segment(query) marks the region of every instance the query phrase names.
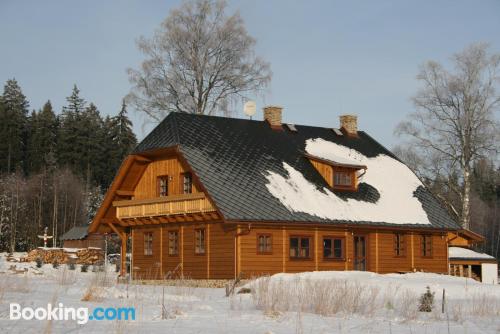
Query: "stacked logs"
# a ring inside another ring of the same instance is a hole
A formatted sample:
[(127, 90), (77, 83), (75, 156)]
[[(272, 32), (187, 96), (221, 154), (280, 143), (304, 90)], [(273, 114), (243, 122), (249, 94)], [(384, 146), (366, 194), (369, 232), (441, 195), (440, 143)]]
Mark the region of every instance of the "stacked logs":
[(31, 262), (36, 261), (39, 257), (43, 263), (51, 263), (55, 262), (62, 264), (72, 262), (78, 264), (91, 264), (102, 263), (104, 260), (104, 255), (102, 250), (98, 248), (67, 249), (61, 248), (36, 248), (28, 253), (26, 257), (22, 258), (21, 261), (26, 262)]

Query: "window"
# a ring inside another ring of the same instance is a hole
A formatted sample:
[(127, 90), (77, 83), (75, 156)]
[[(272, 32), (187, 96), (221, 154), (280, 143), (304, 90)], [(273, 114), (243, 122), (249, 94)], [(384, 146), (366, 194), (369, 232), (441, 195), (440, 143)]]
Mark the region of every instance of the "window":
[(310, 258), (310, 237), (290, 237), (290, 258), (305, 259)]
[(153, 233), (151, 232), (146, 232), (148, 233), (144, 233), (144, 255), (152, 255), (153, 253)]
[(184, 194), (188, 194), (192, 193), (192, 174), (187, 172), (182, 174), (183, 176), (183, 192)]
[(351, 187), (352, 185), (352, 173), (347, 171), (334, 171), (334, 186), (347, 187)]
[(272, 253), (272, 235), (270, 234), (258, 234), (257, 237), (257, 253), (262, 254), (268, 254)]
[(161, 197), (168, 196), (168, 176), (159, 176), (158, 179), (158, 195)]
[(205, 254), (205, 229), (198, 229), (196, 230), (195, 231), (195, 254)]
[(169, 246), (168, 250), (168, 254), (171, 256), (177, 256), (179, 253), (179, 232), (177, 231), (169, 231), (168, 234), (168, 246)]
[(323, 240), (323, 255), (324, 259), (334, 259), (343, 260), (344, 258), (344, 239), (342, 238), (333, 238), (325, 237)]
[(405, 246), (405, 235), (401, 233), (397, 233), (395, 234), (394, 235), (394, 255), (397, 256), (405, 256), (406, 247)]
[(424, 257), (428, 257), (432, 256), (432, 236), (430, 235), (422, 235), (421, 238), (421, 250), (422, 254), (420, 254)]

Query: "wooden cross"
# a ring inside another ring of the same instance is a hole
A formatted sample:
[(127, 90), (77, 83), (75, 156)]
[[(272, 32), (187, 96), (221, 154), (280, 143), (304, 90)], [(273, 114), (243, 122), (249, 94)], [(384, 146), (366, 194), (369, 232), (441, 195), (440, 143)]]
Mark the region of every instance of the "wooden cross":
[(45, 227), (44, 232), (44, 234), (42, 235), (38, 235), (38, 238), (43, 239), (44, 243), (44, 247), (46, 248), (47, 247), (47, 243), (48, 239), (52, 239), (53, 237), (54, 236), (49, 236), (47, 233), (48, 227)]

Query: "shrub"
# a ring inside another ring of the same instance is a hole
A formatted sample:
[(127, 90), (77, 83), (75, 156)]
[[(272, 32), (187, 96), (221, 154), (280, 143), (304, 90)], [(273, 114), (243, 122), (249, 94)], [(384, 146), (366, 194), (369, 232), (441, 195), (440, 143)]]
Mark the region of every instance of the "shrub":
[(247, 287), (244, 287), (240, 289), (237, 293), (238, 294), (248, 294), (252, 293), (252, 290), (251, 289)]
[(37, 257), (39, 258), (36, 258), (35, 263), (36, 261), (36, 266), (37, 268), (41, 268), (43, 266), (43, 262), (41, 258)]
[(55, 269), (59, 268), (59, 264), (55, 259), (52, 263), (52, 267)]
[(74, 262), (70, 262), (68, 265), (69, 270), (75, 270), (76, 268), (76, 266)]
[(427, 286), (427, 291), (423, 294), (421, 296), (419, 300), (419, 311), (422, 312), (431, 312), (433, 307), (434, 302), (434, 298), (435, 292), (431, 292), (430, 288), (431, 287)]
[(88, 265), (86, 264), (82, 264), (81, 267), (81, 272), (87, 272), (88, 270)]

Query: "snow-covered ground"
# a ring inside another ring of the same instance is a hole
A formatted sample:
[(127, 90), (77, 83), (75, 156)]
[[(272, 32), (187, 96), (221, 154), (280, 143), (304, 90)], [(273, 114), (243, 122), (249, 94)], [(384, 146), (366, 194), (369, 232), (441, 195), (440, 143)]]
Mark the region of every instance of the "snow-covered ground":
[[(0, 254), (0, 332), (11, 333), (236, 333), (431, 333), (498, 333), (500, 329), (500, 286), (477, 283), (470, 279), (423, 273), (381, 275), (364, 272), (315, 272), (296, 274), (280, 274), (250, 282), (246, 286), (254, 292), (247, 294), (239, 294), (226, 298), (224, 289), (216, 289), (175, 286), (116, 284), (115, 274), (110, 267), (107, 273), (80, 272), (80, 265), (74, 272), (63, 266), (55, 270), (51, 265), (44, 265), (41, 270), (37, 270), (34, 263), (18, 263), (6, 262), (4, 254)], [(90, 321), (85, 324), (79, 324), (75, 321), (9, 320), (9, 303), (19, 303), (23, 307), (46, 307), (48, 302), (54, 305), (61, 303), (67, 307), (86, 307), (92, 310), (98, 307), (134, 307), (136, 311), (136, 321)], [(417, 312), (419, 296), (425, 292), (427, 285), (435, 293), (434, 310), (430, 313)], [(15, 274), (8, 268), (16, 264), (16, 269), (28, 267), (28, 272)], [(441, 314), (441, 299), (443, 288), (446, 292), (445, 314)], [(162, 299), (166, 318), (162, 319)]]

